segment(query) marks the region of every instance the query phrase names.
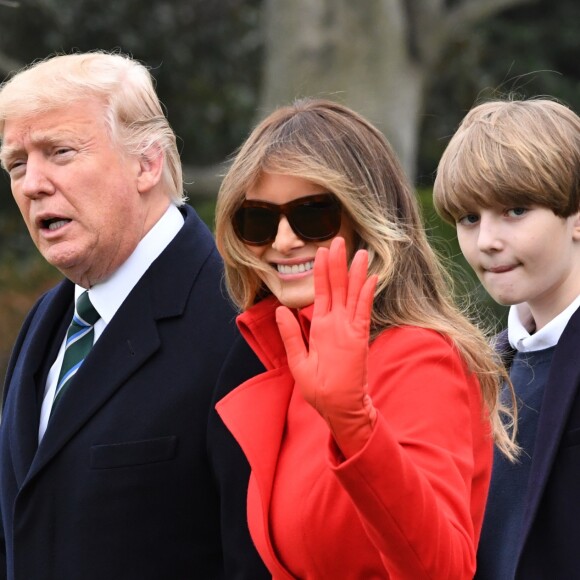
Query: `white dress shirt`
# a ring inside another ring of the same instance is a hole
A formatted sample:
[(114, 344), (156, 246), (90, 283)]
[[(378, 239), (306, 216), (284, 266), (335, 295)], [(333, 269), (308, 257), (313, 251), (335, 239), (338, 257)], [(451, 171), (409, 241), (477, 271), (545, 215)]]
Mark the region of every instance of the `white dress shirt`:
[(580, 296), (578, 296), (569, 306), (539, 330), (531, 335), (524, 325), (526, 317), (529, 317), (527, 306), (523, 304), (511, 306), (508, 315), (508, 338), (510, 343), (513, 348), (520, 352), (530, 352), (537, 351), (549, 348), (557, 344), (567, 324), (572, 316), (580, 306)]
[[(90, 301), (101, 317), (94, 326), (94, 343), (98, 340), (106, 327), (129, 294), (150, 266), (174, 238), (184, 224), (183, 216), (176, 206), (171, 204), (165, 213), (140, 242), (127, 260), (106, 280), (93, 286), (89, 290)], [(58, 355), (48, 374), (40, 416), (39, 433), (39, 444), (44, 436), (48, 423), (53, 403), (57, 383), (64, 356), (66, 340), (65, 336)], [(78, 298), (85, 288), (75, 285), (75, 303)]]

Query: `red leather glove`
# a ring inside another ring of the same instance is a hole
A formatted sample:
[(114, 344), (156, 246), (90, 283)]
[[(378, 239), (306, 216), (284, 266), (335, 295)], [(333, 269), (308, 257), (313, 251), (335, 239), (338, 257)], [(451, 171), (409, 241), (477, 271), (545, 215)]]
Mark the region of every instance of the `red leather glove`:
[(367, 278), (368, 256), (365, 249), (357, 252), (348, 271), (344, 238), (335, 238), (329, 248), (319, 248), (316, 255), (314, 268), (315, 300), (308, 347), (307, 349), (297, 320), (287, 307), (279, 307), (276, 312), (276, 319), (286, 350), (290, 370), (305, 399), (315, 408), (326, 421), (341, 452), (347, 458), (358, 452), (368, 440), (376, 420), (376, 411), (367, 392), (367, 368), (371, 311), (376, 283), (376, 276)]

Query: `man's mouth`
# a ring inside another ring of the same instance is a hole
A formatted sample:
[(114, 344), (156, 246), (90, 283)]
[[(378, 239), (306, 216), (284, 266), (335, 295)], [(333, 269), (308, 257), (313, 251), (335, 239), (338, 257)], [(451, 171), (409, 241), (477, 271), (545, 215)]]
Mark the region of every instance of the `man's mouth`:
[(69, 223), (70, 223), (71, 219), (59, 218), (49, 218), (51, 219), (42, 220), (42, 227), (51, 231), (57, 230)]

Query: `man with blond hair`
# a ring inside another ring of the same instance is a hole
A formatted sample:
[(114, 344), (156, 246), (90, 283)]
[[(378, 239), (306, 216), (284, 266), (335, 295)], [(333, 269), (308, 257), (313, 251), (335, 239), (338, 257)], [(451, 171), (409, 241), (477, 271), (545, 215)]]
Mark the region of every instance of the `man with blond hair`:
[[(222, 266), (210, 231), (183, 199), (181, 167), (174, 134), (163, 113), (147, 68), (122, 54), (91, 53), (54, 56), (19, 72), (0, 88), (0, 159), (9, 176), (13, 195), (34, 242), (43, 257), (66, 277), (61, 283), (41, 297), (23, 324), (8, 368), (0, 435), (0, 578), (24, 580), (145, 580), (232, 577), (224, 567), (219, 493), (246, 492), (248, 473), (245, 465), (218, 491), (207, 454), (207, 425), (222, 363), (235, 337), (234, 313), (221, 288)], [(247, 558), (253, 556), (248, 538)]]

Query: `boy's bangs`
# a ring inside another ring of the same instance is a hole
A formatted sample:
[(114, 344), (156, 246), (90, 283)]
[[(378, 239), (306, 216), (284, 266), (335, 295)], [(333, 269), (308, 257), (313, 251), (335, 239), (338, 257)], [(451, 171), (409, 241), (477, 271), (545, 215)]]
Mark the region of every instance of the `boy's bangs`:
[(451, 221), (455, 222), (468, 213), (477, 213), (477, 208), (506, 207), (528, 207), (532, 205), (546, 205), (545, 194), (537, 193), (526, 187), (514, 187), (514, 183), (509, 183), (494, 176), (490, 180), (481, 174), (473, 179), (468, 179), (468, 175), (464, 174), (463, 178), (456, 179), (453, 184), (443, 188), (438, 194), (436, 204), (440, 212), (444, 214)]

